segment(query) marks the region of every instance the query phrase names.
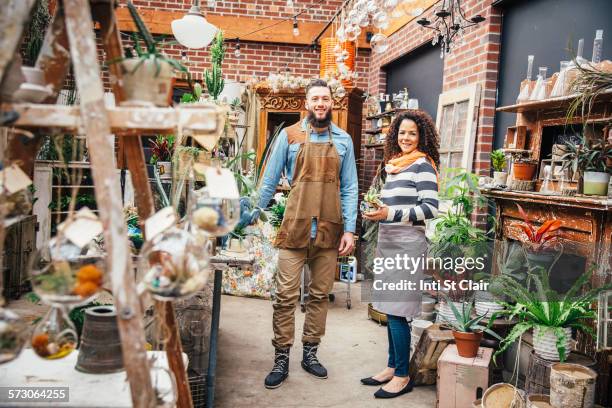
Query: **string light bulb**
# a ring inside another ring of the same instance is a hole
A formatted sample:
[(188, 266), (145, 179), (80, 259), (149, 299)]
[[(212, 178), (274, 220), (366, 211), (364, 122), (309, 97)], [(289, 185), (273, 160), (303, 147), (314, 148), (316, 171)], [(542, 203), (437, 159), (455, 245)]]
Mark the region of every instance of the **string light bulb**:
[(297, 16), (294, 16), (293, 21), (293, 36), (297, 37), (298, 35), (299, 37), (300, 33), (298, 25)]
[(236, 44), (234, 54), (236, 58), (240, 58), (241, 54), (241, 47), (239, 39), (235, 40), (237, 41)]

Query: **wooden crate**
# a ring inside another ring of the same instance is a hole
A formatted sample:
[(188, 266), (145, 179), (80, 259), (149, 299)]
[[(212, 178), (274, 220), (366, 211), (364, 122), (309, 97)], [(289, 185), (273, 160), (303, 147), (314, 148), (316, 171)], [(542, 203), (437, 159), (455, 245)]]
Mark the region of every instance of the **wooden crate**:
[(27, 278), (28, 278), (27, 269), (30, 255), (35, 251), (36, 247), (35, 237), (36, 223), (36, 216), (28, 215), (7, 219), (5, 223), (6, 232), (4, 252), (4, 263), (3, 267), (4, 273), (4, 297), (17, 299), (23, 293), (28, 291)]
[(480, 398), (489, 385), (489, 365), (491, 364), (493, 349), (484, 347), (480, 347), (476, 358), (465, 358), (458, 355), (457, 349), (456, 345), (452, 344), (447, 346), (438, 360), (437, 391), (437, 408), (460, 408), (471, 407), (473, 402)]
[(441, 330), (439, 324), (434, 324), (425, 330), (421, 336), (412, 356), (409, 367), (409, 374), (410, 378), (414, 379), (416, 385), (431, 385), (436, 383), (437, 375), (437, 365), (438, 359), (444, 350), (454, 339), (451, 330)]
[(509, 149), (526, 149), (527, 126), (512, 126), (507, 128), (504, 148)]

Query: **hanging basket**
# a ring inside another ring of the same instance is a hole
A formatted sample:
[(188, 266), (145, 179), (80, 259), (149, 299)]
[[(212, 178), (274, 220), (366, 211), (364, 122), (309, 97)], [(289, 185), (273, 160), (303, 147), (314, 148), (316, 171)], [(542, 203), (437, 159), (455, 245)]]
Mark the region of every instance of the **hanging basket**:
[[(327, 76), (332, 76), (338, 74), (337, 57), (335, 54), (334, 49), (338, 43), (342, 48), (342, 49), (348, 52), (348, 57), (344, 62), (344, 63), (350, 71), (355, 71), (355, 66), (356, 46), (355, 42), (346, 42), (342, 43), (335, 37), (321, 39), (321, 58), (320, 77), (324, 78)], [(345, 87), (353, 87), (353, 82), (348, 80), (343, 80), (341, 84)]]

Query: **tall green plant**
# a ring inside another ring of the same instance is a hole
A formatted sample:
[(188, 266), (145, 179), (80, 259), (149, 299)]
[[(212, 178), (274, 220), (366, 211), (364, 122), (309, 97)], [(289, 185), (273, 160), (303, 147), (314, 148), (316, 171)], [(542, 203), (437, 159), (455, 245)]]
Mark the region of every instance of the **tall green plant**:
[(491, 160), (494, 171), (501, 172), (505, 169), (507, 164), (506, 160), (506, 156), (505, 152), (501, 149), (497, 149), (491, 153)]
[(221, 66), (224, 58), (225, 52), (224, 40), (222, 31), (219, 30), (210, 48), (212, 64), (211, 70), (206, 69), (204, 75), (206, 85), (209, 93), (213, 98), (213, 100), (217, 101), (219, 96), (224, 88), (224, 80)]
[[(545, 269), (540, 267), (528, 273), (533, 285), (526, 285), (512, 276), (504, 274), (496, 276), (493, 280), (495, 286), (517, 304), (512, 305), (507, 303), (501, 302), (507, 309), (493, 315), (492, 320), (501, 315), (508, 315), (512, 318), (517, 318), (518, 322), (500, 344), (500, 348), (496, 351), (495, 356), (503, 352), (528, 330), (538, 327), (553, 331), (557, 338), (556, 345), (562, 362), (565, 357), (565, 346), (566, 336), (563, 328), (570, 327), (581, 330), (594, 337), (593, 331), (586, 321), (597, 318), (597, 312), (592, 306), (601, 292), (612, 289), (612, 283), (596, 288), (588, 288), (590, 280), (594, 267), (590, 268), (586, 273), (582, 274), (565, 294), (560, 294), (551, 288), (548, 273)], [(530, 286), (534, 290), (529, 290)]]

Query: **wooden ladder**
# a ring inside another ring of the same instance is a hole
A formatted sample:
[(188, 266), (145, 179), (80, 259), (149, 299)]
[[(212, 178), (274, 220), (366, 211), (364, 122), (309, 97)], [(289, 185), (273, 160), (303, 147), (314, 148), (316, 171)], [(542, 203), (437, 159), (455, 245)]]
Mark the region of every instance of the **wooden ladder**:
[[(2, 108), (15, 110), (21, 115), (15, 126), (47, 128), (59, 127), (66, 129), (81, 127), (86, 135), (100, 219), (103, 224), (108, 270), (111, 275), (113, 293), (122, 346), (124, 362), (134, 407), (154, 407), (156, 403), (151, 381), (145, 345), (143, 314), (137, 293), (123, 212), (119, 179), (114, 167), (108, 163), (115, 153), (113, 144), (109, 143), (108, 136), (114, 133), (119, 138), (125, 157), (117, 158), (120, 169), (127, 165), (134, 185), (136, 206), (142, 223), (155, 212), (140, 136), (141, 132), (153, 133), (154, 124), (127, 125), (123, 118), (132, 111), (156, 110), (161, 115), (171, 115), (172, 108), (122, 108), (111, 111), (105, 107), (103, 86), (97, 52), (94, 21), (98, 26), (107, 60), (115, 60), (124, 56), (115, 13), (118, 0), (59, 0), (35, 66), (43, 70), (47, 84), (51, 85), (54, 94), (41, 104), (6, 105)], [(10, 64), (18, 51), (23, 29), (30, 16), (35, 0), (4, 0), (0, 6), (0, 29), (0, 81), (4, 77)], [(155, 302), (156, 316), (163, 316), (170, 331), (165, 346), (170, 369), (174, 375), (178, 386), (177, 407), (193, 407), (186, 370), (183, 362), (181, 344), (172, 302)], [(42, 137), (36, 135), (33, 141), (15, 137), (8, 143), (8, 159), (19, 163), (30, 175)], [(73, 65), (76, 83), (80, 96), (79, 108), (54, 105), (70, 69), (70, 61)], [(110, 64), (112, 89), (117, 103), (125, 99), (120, 79), (122, 74), (119, 64)], [(50, 119), (52, 112), (56, 119)]]

